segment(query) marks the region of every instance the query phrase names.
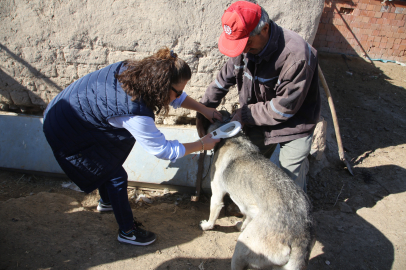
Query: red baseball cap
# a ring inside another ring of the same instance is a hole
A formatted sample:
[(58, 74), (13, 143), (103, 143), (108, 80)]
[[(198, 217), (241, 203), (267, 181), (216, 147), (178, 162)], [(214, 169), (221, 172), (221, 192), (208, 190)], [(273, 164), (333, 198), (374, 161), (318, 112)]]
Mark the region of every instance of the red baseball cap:
[(261, 17), (261, 7), (258, 5), (251, 2), (243, 1), (239, 1), (232, 4), (224, 13), (221, 20), (223, 29), (224, 30), (219, 39), (218, 46), (221, 53), (230, 57), (236, 57), (242, 53), (246, 45), (251, 32), (255, 29)]

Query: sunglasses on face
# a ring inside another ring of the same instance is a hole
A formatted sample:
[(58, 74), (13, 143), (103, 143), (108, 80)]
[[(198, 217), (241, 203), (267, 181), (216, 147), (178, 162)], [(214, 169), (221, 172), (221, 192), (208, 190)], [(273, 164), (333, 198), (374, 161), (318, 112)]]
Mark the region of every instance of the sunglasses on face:
[(171, 85), (171, 90), (175, 92), (176, 94), (176, 98), (180, 97), (182, 95), (183, 91), (179, 91), (177, 90), (172, 86)]

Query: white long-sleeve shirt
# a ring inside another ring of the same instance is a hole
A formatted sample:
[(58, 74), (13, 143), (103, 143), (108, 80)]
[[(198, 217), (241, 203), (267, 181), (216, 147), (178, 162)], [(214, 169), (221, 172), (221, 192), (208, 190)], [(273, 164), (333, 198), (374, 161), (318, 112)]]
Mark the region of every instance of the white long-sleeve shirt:
[[(119, 116), (108, 119), (109, 124), (117, 128), (124, 128), (128, 130), (142, 147), (144, 150), (160, 159), (165, 159), (174, 162), (179, 158), (183, 157), (185, 153), (185, 147), (177, 140), (166, 140), (165, 136), (157, 128), (153, 119), (153, 118), (146, 116)], [(184, 91), (181, 96), (169, 104), (175, 109), (179, 108), (188, 95)]]

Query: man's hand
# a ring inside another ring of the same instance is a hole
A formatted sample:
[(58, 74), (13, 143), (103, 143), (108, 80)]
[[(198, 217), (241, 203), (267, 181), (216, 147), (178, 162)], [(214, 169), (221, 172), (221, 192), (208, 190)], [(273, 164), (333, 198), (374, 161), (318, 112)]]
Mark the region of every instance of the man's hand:
[(231, 121), (236, 121), (240, 122), (242, 128), (244, 125), (242, 121), (241, 110), (243, 109), (239, 108), (241, 109), (236, 110), (233, 116), (232, 117)]

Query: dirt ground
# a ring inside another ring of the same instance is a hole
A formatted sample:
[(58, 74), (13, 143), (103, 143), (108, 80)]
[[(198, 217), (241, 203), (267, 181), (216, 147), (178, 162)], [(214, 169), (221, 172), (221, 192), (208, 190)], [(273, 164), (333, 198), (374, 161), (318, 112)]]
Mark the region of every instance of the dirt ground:
[[(329, 165), (309, 178), (308, 194), (313, 204), (317, 243), (312, 251), (309, 266), (310, 270), (329, 269), (406, 269), (406, 217), (405, 213), (406, 197), (406, 67), (393, 63), (371, 62), (358, 58), (344, 58), (340, 55), (321, 54), (320, 63), (334, 100), (347, 157), (353, 166), (353, 177), (338, 159), (338, 154), (330, 151), (335, 147), (327, 145)], [(224, 210), (213, 231), (202, 232), (198, 225), (201, 220), (209, 218), (209, 195), (201, 197), (198, 202), (190, 202), (190, 194), (170, 192), (163, 190), (128, 190), (135, 217), (157, 235), (157, 241), (150, 246), (138, 247), (121, 244), (117, 241), (117, 226), (112, 213), (100, 213), (96, 211), (98, 193), (86, 194), (62, 187), (64, 179), (0, 170), (0, 269), (206, 269), (230, 269), (230, 262), (239, 233), (232, 225), (242, 219), (233, 215), (232, 211)], [(147, 202), (137, 200), (139, 194), (145, 194)], [(323, 110), (324, 118), (329, 119), (329, 110)]]

